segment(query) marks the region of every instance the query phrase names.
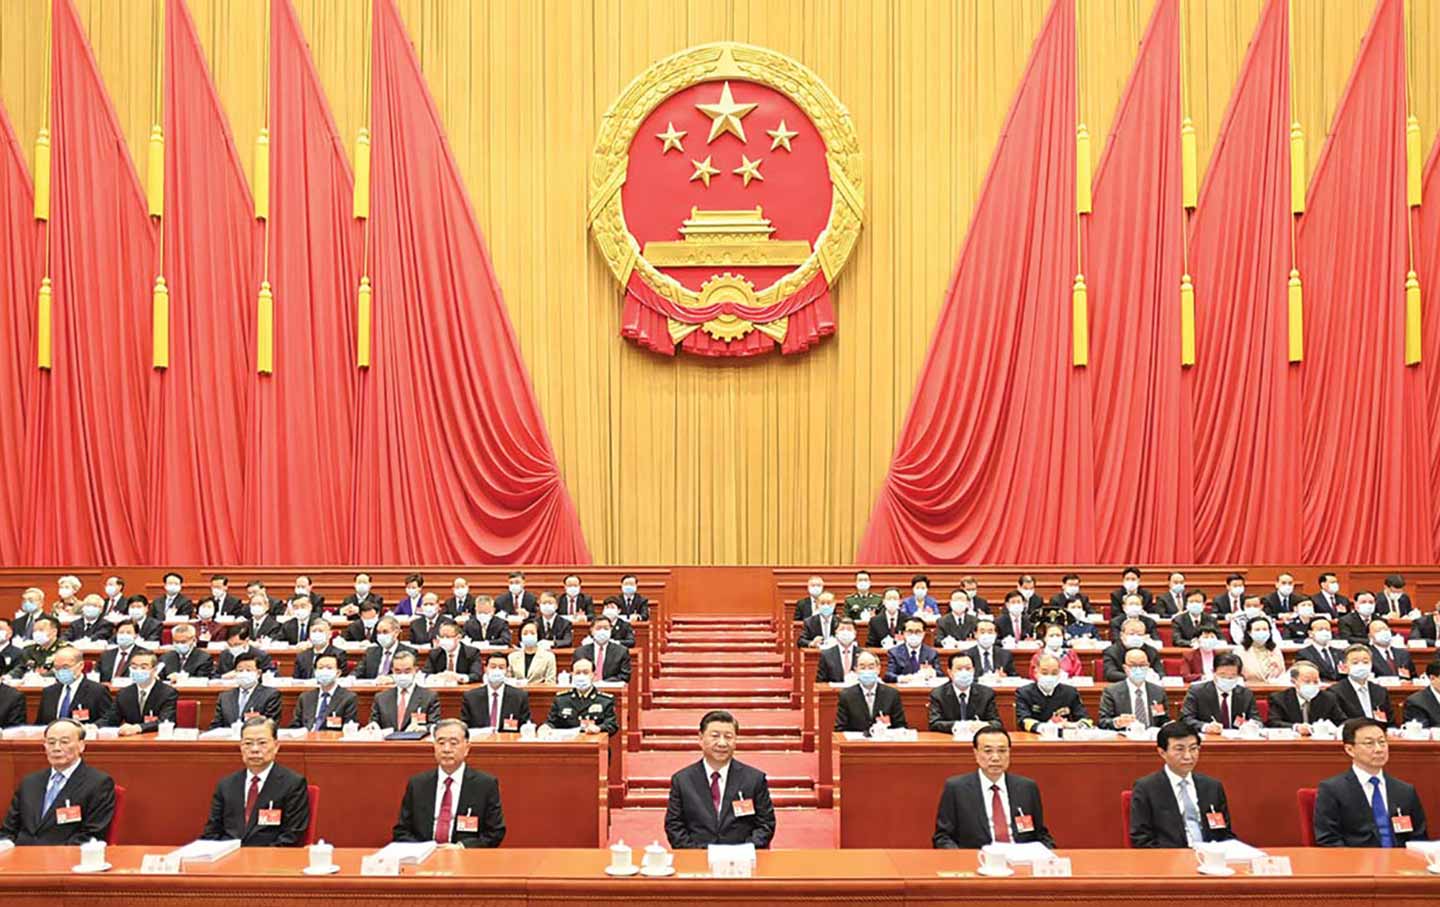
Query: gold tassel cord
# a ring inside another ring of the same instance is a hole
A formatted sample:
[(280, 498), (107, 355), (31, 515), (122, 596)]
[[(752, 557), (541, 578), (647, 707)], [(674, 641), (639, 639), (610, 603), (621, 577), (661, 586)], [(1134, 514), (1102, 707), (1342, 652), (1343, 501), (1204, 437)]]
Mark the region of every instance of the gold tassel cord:
[(165, 144), (163, 128), (160, 124), (154, 124), (150, 133), (147, 160), (146, 193), (148, 212), (151, 217), (159, 218), (163, 216), (165, 189), (164, 181), (165, 173)]
[(1416, 272), (1410, 269), (1407, 274), (1405, 285), (1405, 366), (1412, 366), (1422, 364), (1422, 304), (1420, 286)]
[(156, 369), (165, 369), (169, 367), (169, 332), (170, 320), (168, 288), (164, 276), (157, 276), (152, 293), (152, 367)]
[(1299, 270), (1293, 269), (1289, 272), (1287, 313), (1288, 317), (1288, 361), (1293, 364), (1303, 361), (1303, 290)]
[(1414, 114), (1407, 116), (1406, 133), (1407, 195), (1407, 206), (1416, 208), (1422, 204), (1422, 171), (1423, 163), (1421, 133), (1418, 119)]
[(371, 149), (370, 134), (368, 129), (361, 127), (358, 131), (355, 144), (355, 175), (353, 199), (353, 217), (357, 219), (368, 219), (370, 209), (370, 179)]
[(53, 309), (53, 293), (51, 279), (47, 276), (42, 279), (38, 295), (37, 322), (37, 368), (48, 370), (53, 368), (52, 347), (53, 329), (52, 325)]
[(371, 342), (373, 309), (372, 288), (369, 276), (362, 276), (358, 292), (357, 347), (357, 368), (368, 369), (371, 364)]
[(35, 146), (34, 203), (34, 218), (39, 221), (48, 221), (50, 216), (51, 180), (51, 144), (49, 129), (41, 126), (37, 135)]
[(1180, 292), (1181, 310), (1181, 364), (1184, 368), (1196, 365), (1196, 319), (1194, 290), (1191, 275), (1187, 273), (1182, 275)]
[(1091, 157), (1090, 137), (1087, 126), (1082, 123), (1077, 126), (1076, 135), (1076, 214), (1088, 214), (1092, 212)]
[(1072, 288), (1072, 365), (1078, 367), (1088, 366), (1088, 294), (1083, 274), (1076, 274)]
[(271, 284), (267, 280), (262, 282), (258, 297), (257, 326), (257, 372), (268, 375), (273, 373), (274, 363), (274, 306)]
[(270, 159), (269, 150), (269, 128), (262, 128), (256, 139), (254, 149), (254, 197), (255, 219), (264, 221), (269, 219)]
[(1299, 122), (1292, 122), (1290, 133), (1291, 208), (1292, 214), (1303, 214), (1305, 210), (1305, 198), (1307, 185), (1306, 170), (1306, 146), (1304, 133)]
[(1182, 204), (1185, 209), (1192, 210), (1197, 207), (1198, 197), (1198, 155), (1196, 134), (1191, 118), (1184, 117), (1181, 128), (1182, 170)]

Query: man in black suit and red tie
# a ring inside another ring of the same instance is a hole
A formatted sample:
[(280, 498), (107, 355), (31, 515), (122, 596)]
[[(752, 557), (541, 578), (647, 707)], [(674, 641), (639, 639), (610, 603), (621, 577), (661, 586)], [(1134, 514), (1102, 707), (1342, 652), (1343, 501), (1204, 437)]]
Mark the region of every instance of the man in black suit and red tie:
[(711, 710), (701, 718), (699, 738), (703, 758), (672, 775), (665, 820), (667, 838), (672, 848), (704, 848), (711, 844), (752, 844), (757, 848), (768, 848), (775, 830), (775, 815), (765, 774), (757, 769), (733, 759), (740, 728), (734, 716), (724, 710)]
[(241, 729), (240, 750), (245, 768), (219, 780), (213, 795), (209, 817), (201, 838), (205, 840), (239, 840), (244, 847), (300, 846), (304, 844), (311, 819), (306, 778), (275, 761), (279, 747), (276, 722), (264, 717), (246, 719)]
[(455, 719), (444, 719), (436, 725), (433, 735), (433, 748), (438, 768), (415, 775), (409, 780), (392, 834), (395, 841), (407, 842), (434, 841), (441, 846), (471, 848), (500, 846), (506, 832), (498, 781), (495, 777), (466, 765), (469, 743), (465, 722)]
[(980, 729), (971, 740), (979, 770), (947, 778), (938, 809), (932, 845), (939, 849), (978, 849), (992, 843), (1040, 843), (1052, 849), (1056, 845), (1044, 822), (1041, 798), (1037, 784), (1032, 779), (1008, 773), (1012, 748), (1009, 734), (1003, 728), (992, 726)]
[(24, 777), (17, 785), (0, 833), (0, 840), (11, 840), (17, 845), (77, 845), (93, 839), (106, 840), (114, 813), (115, 794), (113, 778), (81, 761), (86, 744), (84, 727), (76, 719), (60, 718), (46, 726), (44, 744), (48, 767)]

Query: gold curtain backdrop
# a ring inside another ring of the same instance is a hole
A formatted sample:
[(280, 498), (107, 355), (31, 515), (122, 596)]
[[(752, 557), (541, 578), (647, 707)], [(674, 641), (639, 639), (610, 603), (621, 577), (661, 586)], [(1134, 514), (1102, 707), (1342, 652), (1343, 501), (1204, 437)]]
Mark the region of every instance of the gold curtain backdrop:
[[(851, 558), (886, 470), (994, 145), (1049, 0), (398, 0), (489, 247), (558, 458), (597, 562), (716, 563), (846, 562)], [(806, 355), (738, 363), (656, 358), (619, 338), (620, 292), (585, 234), (586, 172), (599, 118), (619, 91), (650, 62), (685, 47), (714, 40), (750, 41), (790, 54), (817, 72), (853, 112), (864, 152), (868, 220), (854, 257), (835, 286), (839, 334)], [(1305, 127), (1312, 171), (1374, 6), (1374, 0), (1295, 0), (1295, 114)], [(1185, 90), (1205, 166), (1263, 0), (1182, 0)], [(143, 163), (153, 89), (154, 0), (76, 0), (133, 155)], [(246, 167), (261, 115), (263, 0), (188, 0)], [(1079, 0), (1081, 115), (1089, 127), (1097, 163), (1154, 0)], [(347, 149), (362, 122), (366, 0), (294, 0)], [(41, 42), (46, 0), (0, 0), (0, 94), (29, 153), (42, 116)], [(1412, 99), (1430, 150), (1440, 113), (1440, 0), (1408, 0)], [(456, 337), (456, 354), (481, 363), (486, 354)], [(473, 440), (483, 444), (490, 427), (475, 426)]]

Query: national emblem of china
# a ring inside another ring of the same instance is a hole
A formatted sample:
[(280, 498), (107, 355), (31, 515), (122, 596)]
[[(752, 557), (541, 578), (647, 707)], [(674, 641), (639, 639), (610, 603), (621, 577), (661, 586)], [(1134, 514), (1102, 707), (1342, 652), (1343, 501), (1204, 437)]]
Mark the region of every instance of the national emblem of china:
[(624, 290), (622, 334), (644, 347), (671, 356), (679, 349), (704, 356), (753, 356), (778, 348), (785, 354), (805, 351), (836, 330), (830, 289), (858, 240), (863, 208), (861, 153), (850, 113), (813, 72), (786, 56), (761, 47), (727, 42), (692, 47), (653, 64), (627, 87), (603, 118), (591, 168), (588, 222), (598, 248)]

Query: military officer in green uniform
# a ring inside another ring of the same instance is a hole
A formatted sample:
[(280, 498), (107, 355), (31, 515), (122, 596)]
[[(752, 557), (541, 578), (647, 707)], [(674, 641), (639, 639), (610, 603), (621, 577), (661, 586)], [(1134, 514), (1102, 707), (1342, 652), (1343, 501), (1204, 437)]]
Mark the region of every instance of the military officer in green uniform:
[(844, 602), (846, 615), (857, 623), (861, 621), (863, 612), (868, 610), (870, 614), (864, 617), (864, 622), (868, 624), (869, 619), (880, 612), (883, 601), (882, 596), (871, 591), (871, 581), (870, 574), (865, 570), (858, 570), (855, 575), (855, 586), (856, 592), (846, 597)]
[(63, 647), (60, 637), (60, 623), (54, 616), (42, 615), (35, 619), (31, 633), (32, 644), (26, 647), (11, 672), (11, 677), (22, 678), (32, 670), (44, 676), (49, 676), (54, 655)]

